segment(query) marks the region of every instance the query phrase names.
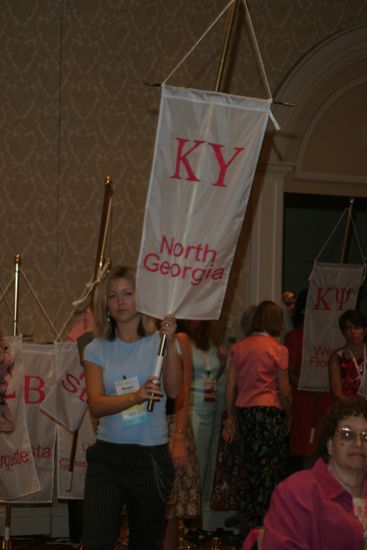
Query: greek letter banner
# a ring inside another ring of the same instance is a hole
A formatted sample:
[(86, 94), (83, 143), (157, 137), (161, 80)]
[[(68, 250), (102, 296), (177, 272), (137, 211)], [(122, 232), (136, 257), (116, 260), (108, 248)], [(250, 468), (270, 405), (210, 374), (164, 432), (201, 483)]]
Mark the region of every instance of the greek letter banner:
[[(86, 464), (85, 451), (95, 440), (94, 430), (86, 406), (85, 385), (84, 374), (81, 370), (77, 345), (73, 343), (60, 343), (47, 345), (22, 343), (21, 337), (7, 337), (6, 340), (10, 355), (14, 360), (14, 366), (3, 382), (2, 390), (6, 391), (5, 400), (8, 405), (8, 423), (0, 423), (0, 501), (10, 500), (16, 504), (51, 504), (54, 497), (55, 475), (55, 449), (57, 437), (57, 464), (58, 498), (83, 498)], [(71, 423), (71, 414), (75, 415), (79, 433), (73, 470), (72, 484), (69, 488), (70, 475), (69, 467), (73, 434), (62, 426), (58, 426), (55, 421), (66, 426)]]
[(81, 364), (77, 344), (74, 342), (60, 342), (55, 344), (56, 348), (56, 366), (57, 378), (56, 383), (46, 397), (41, 406), (41, 410), (50, 416), (57, 422), (61, 424), (70, 431), (76, 431), (80, 426), (87, 409), (87, 400), (85, 386), (85, 380), (84, 369)]
[(309, 278), (309, 287), (306, 306), (304, 331), (303, 354), (303, 359), (298, 389), (313, 391), (325, 391), (329, 390), (328, 369), (328, 359), (333, 352), (344, 345), (344, 338), (339, 329), (338, 320), (341, 314), (348, 309), (354, 309), (356, 304), (359, 290), (364, 273), (363, 265), (314, 263), (314, 268)]
[(137, 301), (139, 311), (160, 318), (170, 312), (181, 318), (202, 319), (217, 319), (220, 314), (237, 241), (243, 220), (263, 138), (270, 111), (271, 100), (254, 99), (211, 92), (171, 87), (163, 84), (159, 119), (138, 265), (137, 282)]
[(40, 491), (41, 485), (37, 472), (33, 450), (29, 436), (27, 424), (24, 397), (25, 389), (24, 364), (21, 337), (9, 337), (5, 339), (10, 349), (11, 354), (15, 361), (11, 375), (5, 383), (7, 391), (6, 396), (14, 426), (11, 432), (0, 433), (0, 500), (5, 501), (18, 499)]

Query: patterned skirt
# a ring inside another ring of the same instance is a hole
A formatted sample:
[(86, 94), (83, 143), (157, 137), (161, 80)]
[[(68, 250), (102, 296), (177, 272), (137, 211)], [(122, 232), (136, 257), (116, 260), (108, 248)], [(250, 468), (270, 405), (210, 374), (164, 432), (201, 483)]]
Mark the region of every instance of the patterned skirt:
[[(194, 437), (190, 421), (187, 424), (186, 436), (188, 451), (188, 461), (184, 466), (176, 470), (176, 474), (174, 483), (166, 513), (166, 518), (192, 518), (200, 516), (201, 511), (200, 502), (200, 491), (199, 468), (198, 464)], [(175, 426), (175, 415), (168, 415), (167, 418), (168, 423), (169, 435), (171, 434)]]
[[(211, 499), (211, 509), (217, 511), (235, 511), (245, 513), (241, 506), (240, 496), (244, 490), (245, 469), (244, 458), (241, 446), (237, 437), (232, 443), (226, 443), (221, 434), (218, 446)], [(221, 433), (222, 434), (227, 415), (225, 410), (222, 417), (222, 422)]]
[(237, 417), (240, 441), (242, 448), (245, 469), (243, 482), (239, 499), (239, 509), (244, 511), (251, 525), (261, 525), (269, 505), (272, 492), (275, 487), (286, 475), (288, 448), (286, 433), (286, 415), (284, 411), (274, 407), (251, 407), (237, 409)]

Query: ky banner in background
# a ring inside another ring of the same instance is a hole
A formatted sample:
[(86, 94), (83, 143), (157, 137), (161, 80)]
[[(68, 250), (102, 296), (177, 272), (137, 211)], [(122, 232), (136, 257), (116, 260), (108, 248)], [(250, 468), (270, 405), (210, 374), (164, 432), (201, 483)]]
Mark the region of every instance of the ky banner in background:
[(302, 366), (298, 389), (313, 391), (325, 391), (329, 390), (328, 367), (328, 359), (333, 352), (344, 345), (345, 340), (339, 329), (338, 320), (344, 311), (355, 308), (356, 303), (364, 272), (364, 266), (360, 265), (345, 264), (315, 263), (314, 268), (309, 278), (309, 288), (307, 298), (305, 317)]
[(170, 312), (180, 318), (203, 319), (217, 319), (220, 314), (235, 250), (251, 189), (254, 174), (270, 111), (271, 100), (252, 99), (213, 92), (193, 90), (163, 85), (160, 112), (138, 264), (137, 283), (137, 302), (139, 311), (160, 318)]

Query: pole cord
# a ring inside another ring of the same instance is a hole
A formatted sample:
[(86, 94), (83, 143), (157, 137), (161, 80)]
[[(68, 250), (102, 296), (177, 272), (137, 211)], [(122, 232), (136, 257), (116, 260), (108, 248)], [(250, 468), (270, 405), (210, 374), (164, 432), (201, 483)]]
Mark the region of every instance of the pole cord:
[(19, 271), (36, 301), (44, 315), (47, 321), (54, 332), (56, 336), (57, 335), (57, 331), (49, 317), (45, 309), (37, 296), (30, 283), (23, 269), (21, 268), (20, 267)]
[(173, 75), (184, 62), (191, 54), (205, 37), (209, 33), (219, 20), (234, 2), (236, 0), (231, 0), (228, 4), (220, 13), (207, 29), (201, 36), (193, 46), (184, 56), (175, 67), (163, 81), (162, 83), (165, 84)]

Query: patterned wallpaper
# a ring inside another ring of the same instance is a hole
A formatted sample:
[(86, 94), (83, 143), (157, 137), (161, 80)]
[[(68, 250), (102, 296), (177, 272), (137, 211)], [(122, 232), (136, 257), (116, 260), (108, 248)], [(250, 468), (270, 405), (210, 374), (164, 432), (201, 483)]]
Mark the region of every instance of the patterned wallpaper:
[[(111, 252), (113, 261), (134, 264), (137, 258), (159, 106), (159, 88), (144, 85), (144, 81), (161, 82), (196, 41), (228, 2), (220, 0), (2, 0), (0, 4), (0, 128), (0, 206), (1, 220), (0, 277), (1, 295), (12, 279), (14, 254), (20, 253), (27, 281), (21, 276), (20, 295), (20, 330), (38, 340), (53, 340), (54, 334), (32, 293), (36, 295), (56, 329), (60, 329), (71, 310), (71, 302), (82, 294), (85, 285), (93, 275), (105, 176), (112, 175), (114, 189)], [(252, 0), (248, 3), (271, 88), (275, 91), (283, 78), (309, 49), (330, 35), (358, 24), (367, 24), (367, 3), (359, 0)], [(251, 46), (240, 13), (236, 23), (225, 81), (226, 91), (245, 95), (264, 94)], [(171, 80), (171, 84), (204, 88), (214, 86), (225, 21), (224, 16)], [(238, 317), (251, 298), (246, 295), (246, 235), (243, 231), (225, 311)], [(11, 332), (11, 317), (4, 300), (0, 305), (0, 326), (5, 333)], [(12, 307), (13, 296), (11, 287), (5, 296)]]

